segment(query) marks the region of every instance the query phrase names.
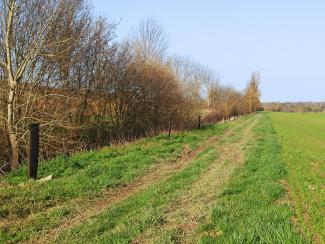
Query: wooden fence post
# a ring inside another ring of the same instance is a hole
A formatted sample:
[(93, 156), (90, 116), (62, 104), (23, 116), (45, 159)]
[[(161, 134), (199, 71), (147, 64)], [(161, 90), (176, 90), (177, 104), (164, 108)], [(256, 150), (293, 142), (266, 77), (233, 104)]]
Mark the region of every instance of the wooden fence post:
[(36, 180), (37, 178), (38, 163), (39, 151), (39, 124), (35, 123), (29, 125), (29, 132), (30, 134), (28, 148), (28, 177), (29, 179), (32, 178)]
[(169, 120), (169, 131), (168, 136), (170, 140), (171, 134), (171, 128), (172, 124), (171, 123), (172, 119), (170, 117)]
[(199, 116), (198, 127), (199, 130), (201, 127), (201, 116)]

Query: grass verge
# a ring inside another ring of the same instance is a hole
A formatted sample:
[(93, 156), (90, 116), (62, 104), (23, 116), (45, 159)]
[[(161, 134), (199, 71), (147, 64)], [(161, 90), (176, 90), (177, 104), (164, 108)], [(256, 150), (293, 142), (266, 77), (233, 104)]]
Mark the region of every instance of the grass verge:
[(61, 220), (74, 213), (78, 207), (77, 201), (82, 202), (82, 199), (89, 199), (100, 197), (103, 189), (114, 188), (124, 185), (147, 172), (157, 164), (173, 161), (181, 154), (184, 147), (188, 146), (193, 150), (210, 137), (220, 135), (228, 128), (230, 124), (219, 124), (205, 127), (200, 130), (196, 130), (174, 134), (170, 140), (166, 135), (143, 139), (131, 144), (115, 147), (111, 147), (98, 151), (80, 153), (68, 158), (58, 157), (48, 162), (41, 163), (39, 171), (40, 178), (50, 174), (54, 175), (54, 180), (44, 183), (39, 183), (32, 181), (26, 182), (26, 167), (22, 167), (17, 173), (12, 173), (0, 179), (0, 242), (10, 241), (14, 242), (26, 240), (37, 237), (40, 232), (53, 228), (59, 224)]
[(90, 240), (94, 242), (113, 243), (128, 243), (136, 236), (143, 232), (146, 228), (153, 228), (163, 220), (161, 216), (164, 209), (169, 202), (180, 194), (182, 190), (187, 189), (196, 178), (207, 169), (208, 165), (216, 159), (216, 151), (209, 147), (202, 152), (182, 171), (174, 175), (167, 180), (151, 186), (146, 190), (139, 193), (131, 197), (122, 203), (113, 205), (100, 214), (82, 223), (78, 226), (60, 234), (56, 242), (74, 242), (78, 243)]
[[(216, 161), (219, 153), (215, 145), (208, 146), (194, 158), (191, 161), (182, 171), (174, 174), (164, 181), (158, 182), (150, 186), (146, 189), (130, 197), (124, 201), (110, 206), (101, 213), (82, 222), (77, 226), (60, 233), (55, 242), (63, 242), (82, 243), (90, 240), (94, 243), (129, 243), (134, 240), (148, 229), (159, 229), (165, 222), (164, 215), (164, 211), (169, 208), (176, 198), (188, 191), (196, 180), (204, 175), (210, 164)], [(175, 233), (175, 235), (166, 235), (164, 242), (175, 242), (179, 233)], [(229, 136), (230, 138), (237, 136), (238, 130), (234, 131)], [(242, 125), (243, 120), (231, 124), (233, 125), (237, 124)], [(225, 143), (222, 140), (215, 143)]]
[(285, 164), (281, 159), (280, 153), (281, 149), (270, 119), (267, 115), (263, 115), (260, 122), (254, 129), (257, 139), (256, 143), (247, 155), (245, 166), (236, 170), (227, 186), (219, 197), (216, 205), (213, 210), (211, 223), (208, 223), (201, 226), (202, 237), (201, 242), (204, 243), (300, 243), (304, 242), (295, 231), (290, 220), (292, 213), (286, 203), (281, 203), (285, 190), (280, 182), (287, 177), (287, 172)]

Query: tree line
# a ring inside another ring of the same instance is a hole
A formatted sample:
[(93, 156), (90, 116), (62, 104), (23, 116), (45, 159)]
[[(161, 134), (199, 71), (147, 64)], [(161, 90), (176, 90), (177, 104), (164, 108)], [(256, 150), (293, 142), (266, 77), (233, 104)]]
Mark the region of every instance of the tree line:
[(170, 118), (173, 122), (173, 128), (180, 129), (194, 128), (200, 115), (203, 121), (211, 123), (248, 113), (252, 113), (260, 109), (259, 74), (253, 73), (245, 91), (239, 91), (232, 87), (221, 85), (217, 76), (207, 67), (187, 57), (176, 55), (168, 55), (168, 44), (164, 27), (152, 19), (142, 20), (129, 38), (118, 42), (115, 37), (116, 23), (112, 23), (101, 17), (94, 17), (86, 0), (0, 0), (0, 166), (0, 170), (7, 165), (14, 171), (26, 160), (28, 127), (30, 123), (41, 123), (41, 157), (45, 159), (64, 153), (69, 153), (103, 146), (116, 141), (130, 140), (139, 137), (156, 134), (166, 129)]
[(271, 102), (267, 103), (262, 103), (263, 108), (265, 111), (278, 112), (325, 112), (325, 102)]

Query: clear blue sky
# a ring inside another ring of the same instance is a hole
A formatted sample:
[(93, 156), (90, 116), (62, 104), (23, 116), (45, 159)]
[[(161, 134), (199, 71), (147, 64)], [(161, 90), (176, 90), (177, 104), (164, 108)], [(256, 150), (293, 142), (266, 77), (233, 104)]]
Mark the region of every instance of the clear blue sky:
[(121, 20), (116, 33), (120, 39), (129, 35), (133, 27), (137, 25), (139, 21), (148, 17), (152, 17), (165, 26), (170, 43), (170, 53), (188, 55), (200, 62), (207, 65), (218, 73), (223, 83), (230, 84), (239, 89), (244, 88), (252, 70), (260, 71), (262, 78), (261, 88), (263, 101), (325, 101), (325, 0), (211, 0), (93, 0), (94, 13), (104, 16), (109, 20), (117, 22)]

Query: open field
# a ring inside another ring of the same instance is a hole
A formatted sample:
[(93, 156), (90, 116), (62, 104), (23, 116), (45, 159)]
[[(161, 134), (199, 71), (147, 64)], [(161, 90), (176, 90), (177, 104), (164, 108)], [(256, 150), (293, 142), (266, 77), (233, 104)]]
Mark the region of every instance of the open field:
[(296, 113), (292, 114), (288, 113), (272, 113), (269, 114), (282, 146), (282, 158), (286, 161), (289, 174), (284, 185), (288, 188), (289, 194), (289, 201), (294, 212), (294, 216), (292, 219), (299, 231), (309, 238), (316, 242), (321, 243), (325, 242), (325, 113)]
[(173, 134), (171, 140), (165, 135), (144, 139), (128, 144), (74, 155), (69, 158), (59, 157), (49, 162), (41, 164), (40, 175), (43, 177), (53, 173), (54, 179), (48, 182), (25, 182), (26, 168), (8, 175), (0, 180), (0, 242), (30, 241), (42, 243), (46, 242), (67, 243), (65, 242), (146, 243), (307, 243), (312, 241), (320, 243), (324, 241), (324, 170), (325, 114), (313, 114), (259, 113), (254, 115), (244, 116), (235, 121), (208, 126), (202, 129)]

